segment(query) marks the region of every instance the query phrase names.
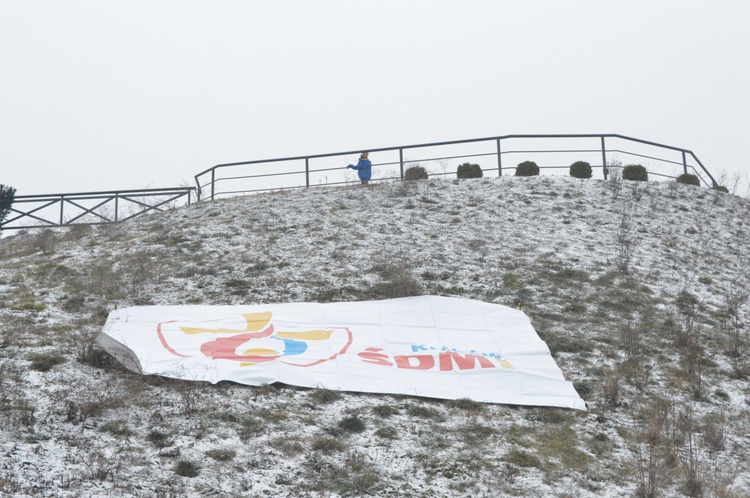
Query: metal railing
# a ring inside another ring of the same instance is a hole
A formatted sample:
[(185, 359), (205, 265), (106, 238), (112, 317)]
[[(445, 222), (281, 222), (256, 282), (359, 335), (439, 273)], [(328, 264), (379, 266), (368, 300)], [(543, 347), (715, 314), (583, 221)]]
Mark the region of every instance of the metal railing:
[[(220, 197), (273, 190), (352, 183), (345, 170), (346, 163), (360, 154), (361, 150), (220, 164), (195, 175), (196, 187), (17, 196), (8, 216), (0, 225), (0, 229), (42, 228), (87, 224), (100, 224), (120, 222), (154, 211), (162, 211), (182, 202), (190, 205), (194, 194), (197, 201)], [(380, 160), (373, 163), (373, 181), (404, 179), (405, 169), (413, 165), (431, 166), (430, 176), (454, 175), (459, 162), (470, 160), (479, 164), (483, 172), (501, 175), (516, 168), (507, 164), (512, 160), (534, 160), (542, 170), (564, 170), (577, 160), (585, 160), (607, 180), (611, 168), (622, 163), (620, 156), (631, 159), (623, 163), (639, 162), (645, 166), (649, 174), (659, 178), (674, 178), (681, 173), (694, 173), (704, 186), (717, 187), (717, 182), (691, 150), (615, 134), (547, 134), (543, 135), (511, 135), (452, 141), (416, 144), (393, 147), (364, 149)], [(531, 148), (517, 147), (528, 142), (543, 145)]]
[[(574, 160), (564, 163), (545, 163), (535, 158), (548, 155), (556, 158), (578, 156), (592, 158), (588, 162), (607, 179), (612, 160), (618, 154), (637, 160), (629, 162), (649, 163), (646, 167), (650, 175), (665, 178), (676, 178), (674, 171), (664, 171), (665, 167), (678, 168), (681, 172), (696, 174), (703, 185), (714, 187), (718, 185), (713, 177), (691, 150), (616, 134), (548, 134), (544, 135), (509, 135), (463, 140), (419, 144), (332, 153), (218, 164), (195, 175), (199, 199), (215, 199), (219, 196), (227, 196), (264, 191), (324, 185), (338, 185), (350, 183), (343, 173), (346, 160), (365, 150), (374, 155), (392, 156), (380, 162), (373, 162), (373, 171), (386, 171), (380, 177), (373, 176), (373, 180), (403, 179), (405, 169), (412, 164), (439, 163), (444, 171), (431, 172), (430, 176), (454, 175), (458, 160), (484, 161), (482, 171), (496, 172), (498, 176), (516, 167), (504, 165), (503, 158), (524, 154), (523, 159), (533, 159), (540, 164), (540, 170), (567, 169)], [(547, 147), (527, 149), (506, 148), (505, 145), (523, 141), (546, 142)], [(585, 148), (559, 148), (559, 142), (574, 142), (582, 140), (591, 142)], [(434, 149), (467, 148), (483, 145), (485, 150), (477, 151), (465, 150), (447, 154), (439, 153)], [(405, 153), (418, 156), (405, 158)], [(336, 165), (332, 162), (337, 158), (341, 160)]]
[(122, 222), (153, 211), (164, 211), (182, 202), (191, 204), (196, 187), (177, 187), (175, 188), (128, 190), (115, 191), (16, 196), (8, 216), (0, 225), (0, 229), (46, 228), (79, 225), (91, 225)]

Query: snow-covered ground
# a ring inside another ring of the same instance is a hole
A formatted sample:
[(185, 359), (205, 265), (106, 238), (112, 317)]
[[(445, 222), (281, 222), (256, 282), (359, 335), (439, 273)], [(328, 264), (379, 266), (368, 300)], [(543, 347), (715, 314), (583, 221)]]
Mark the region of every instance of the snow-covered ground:
[[(0, 240), (0, 493), (10, 496), (548, 496), (617, 497), (652, 488), (665, 496), (750, 496), (750, 344), (748, 338), (750, 271), (750, 203), (737, 196), (672, 183), (639, 183), (548, 177), (465, 180), (436, 180), (276, 192), (194, 205), (116, 225), (19, 234)], [(114, 307), (148, 304), (240, 304), (368, 300), (415, 294), (459, 296), (522, 307), (588, 405), (589, 412), (441, 401), (406, 397), (333, 392), (280, 386), (211, 385), (136, 376), (117, 366), (91, 342)]]

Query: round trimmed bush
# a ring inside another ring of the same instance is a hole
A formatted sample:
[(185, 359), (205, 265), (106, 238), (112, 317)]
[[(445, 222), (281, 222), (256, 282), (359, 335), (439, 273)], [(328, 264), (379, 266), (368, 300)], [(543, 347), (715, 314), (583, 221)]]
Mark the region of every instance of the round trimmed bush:
[(468, 162), (458, 166), (457, 173), (457, 178), (461, 179), (472, 178), (479, 178), (483, 177), (483, 172), (479, 164), (473, 164)]
[(428, 174), (425, 168), (421, 166), (413, 166), (406, 169), (404, 173), (404, 179), (409, 181), (413, 180), (417, 180), (428, 179)]
[(535, 162), (531, 161), (525, 161), (518, 164), (516, 168), (515, 176), (538, 176), (540, 171), (539, 167)]
[(729, 193), (728, 187), (720, 185), (717, 185), (713, 187), (713, 189), (724, 193)]
[(680, 175), (676, 178), (676, 182), (679, 183), (689, 185), (700, 186), (700, 182), (698, 176), (693, 174), (685, 173)]
[(577, 178), (592, 178), (592, 170), (591, 166), (588, 162), (582, 161), (578, 161), (571, 164), (569, 172), (570, 176)]
[(648, 181), (648, 175), (647, 171), (645, 167), (641, 165), (628, 165), (623, 168), (622, 173), (622, 177), (624, 180), (641, 181)]

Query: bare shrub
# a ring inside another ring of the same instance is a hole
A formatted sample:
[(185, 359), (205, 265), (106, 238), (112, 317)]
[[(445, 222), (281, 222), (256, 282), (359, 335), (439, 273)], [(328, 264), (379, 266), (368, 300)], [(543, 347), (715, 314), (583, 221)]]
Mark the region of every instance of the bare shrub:
[(97, 368), (113, 368), (117, 363), (114, 358), (104, 351), (95, 343), (95, 339), (98, 334), (98, 330), (92, 330), (90, 325), (83, 322), (79, 322), (77, 327), (71, 331), (66, 336), (66, 344), (75, 357), (78, 362)]
[(723, 289), (723, 297), (722, 310), (725, 320), (723, 327), (728, 331), (730, 339), (730, 348), (728, 352), (731, 357), (736, 361), (742, 356), (745, 340), (744, 333), (745, 327), (742, 319), (745, 308), (750, 298), (750, 288), (747, 284), (743, 284), (738, 277)]
[(205, 455), (217, 461), (222, 462), (226, 462), (230, 461), (234, 459), (236, 455), (236, 451), (229, 449), (219, 448), (206, 451)]
[(540, 459), (536, 455), (522, 449), (517, 448), (513, 448), (505, 455), (505, 460), (506, 464), (511, 465), (515, 467), (528, 468), (532, 467), (541, 468), (542, 464)]
[(682, 370), (690, 384), (695, 399), (702, 399), (703, 391), (704, 347), (702, 341), (701, 332), (698, 322), (698, 315), (701, 305), (697, 298), (686, 290), (682, 290), (676, 300), (676, 306), (678, 310), (679, 325), (676, 329), (677, 334), (676, 342), (680, 350)]
[(309, 394), (309, 399), (317, 405), (322, 405), (329, 404), (338, 400), (341, 399), (342, 395), (340, 391), (333, 390), (327, 389), (316, 389)]
[(603, 377), (601, 389), (602, 391), (602, 396), (607, 406), (612, 407), (616, 407), (620, 405), (621, 385), (621, 375), (618, 370), (613, 369), (606, 372)]
[(634, 455), (636, 472), (639, 480), (636, 495), (643, 498), (654, 498), (659, 496), (659, 492), (670, 480), (667, 470), (674, 466), (676, 459), (673, 436), (674, 430), (674, 406), (670, 400), (657, 396), (651, 402), (640, 408), (635, 417), (632, 433), (632, 441), (631, 450)]
[(366, 426), (365, 422), (361, 418), (356, 415), (352, 415), (354, 416), (347, 417), (339, 421), (338, 426), (341, 429), (347, 432), (355, 433), (359, 433), (364, 432)]
[(381, 438), (386, 439), (398, 439), (399, 432), (396, 428), (388, 426), (384, 426), (386, 427), (382, 427), (375, 431), (375, 435)]
[(179, 396), (179, 407), (181, 415), (191, 415), (197, 413), (200, 409), (200, 402), (202, 398), (200, 387), (189, 381), (176, 381), (175, 386), (174, 387)]
[(42, 372), (46, 372), (52, 369), (54, 366), (59, 365), (65, 362), (65, 357), (56, 352), (51, 352), (47, 353), (33, 353), (28, 356), (28, 360), (31, 361), (31, 369)]
[(609, 162), (607, 168), (609, 179), (609, 186), (612, 196), (613, 200), (617, 200), (622, 190), (622, 164), (619, 160), (614, 160)]
[(372, 407), (372, 413), (381, 418), (388, 418), (392, 416), (400, 413), (399, 409), (391, 405), (387, 404), (383, 404)]
[(91, 296), (103, 297), (110, 300), (114, 300), (119, 299), (125, 296), (121, 272), (115, 266), (113, 262), (105, 259), (94, 259), (88, 266), (81, 268), (79, 277), (66, 280), (65, 285), (66, 292), (73, 294), (85, 294)]
[(128, 436), (132, 436), (134, 433), (130, 428), (125, 420), (121, 419), (117, 419), (106, 423), (101, 426), (100, 430), (114, 435), (127, 437)]
[(120, 456), (115, 454), (107, 455), (100, 451), (87, 452), (87, 445), (83, 445), (80, 452), (78, 454), (78, 458), (84, 467), (83, 474), (84, 479), (91, 480), (103, 481), (109, 478), (113, 478), (119, 470), (121, 464), (121, 460)]
[(485, 405), (479, 402), (472, 400), (468, 398), (461, 398), (454, 400), (449, 400), (447, 403), (449, 407), (474, 413), (483, 411), (485, 409)]
[(57, 247), (58, 243), (58, 236), (53, 230), (49, 229), (43, 229), (36, 235), (35, 242), (35, 247), (40, 250), (41, 250), (44, 255), (50, 255), (54, 253)]
[(266, 424), (260, 419), (253, 417), (246, 417), (241, 420), (240, 424), (241, 426), (238, 431), (238, 435), (241, 441), (246, 442), (253, 438), (259, 437), (266, 429)]
[(418, 296), (424, 294), (424, 289), (421, 283), (415, 274), (416, 268), (416, 264), (409, 257), (402, 255), (392, 255), (379, 258), (373, 265), (372, 270), (380, 277), (380, 281), (371, 287), (367, 292), (367, 297), (371, 299), (375, 298), (388, 299), (413, 296)]
[(381, 475), (360, 451), (350, 451), (345, 455), (343, 465), (339, 466), (323, 457), (320, 453), (316, 452), (311, 453), (303, 465), (303, 474), (305, 478), (303, 487), (309, 490), (328, 493), (333, 492), (343, 496), (367, 496), (376, 494), (383, 486)]
[(121, 266), (121, 272), (124, 278), (127, 288), (128, 297), (132, 299), (135, 304), (148, 304), (149, 300), (146, 289), (149, 284), (155, 284), (160, 282), (161, 278), (161, 269), (160, 258), (145, 252), (138, 252), (125, 260)]
[(635, 240), (633, 236), (633, 227), (631, 221), (631, 213), (628, 205), (626, 203), (621, 210), (620, 221), (617, 232), (616, 245), (617, 250), (616, 259), (616, 266), (619, 271), (624, 274), (629, 274), (633, 255), (635, 248)]
[(412, 405), (407, 408), (407, 412), (409, 416), (432, 420), (441, 421), (445, 420), (445, 416), (438, 410), (434, 408), (428, 406), (418, 405)]
[(160, 451), (170, 446), (175, 442), (176, 438), (174, 435), (159, 429), (152, 429), (146, 436), (146, 440), (152, 444)]
[(0, 363), (0, 421), (3, 427), (12, 427), (16, 425), (20, 425), (32, 428), (36, 421), (36, 409), (25, 396), (21, 386), (23, 381), (23, 374), (21, 370), (13, 365), (9, 362), (2, 360)]
[(69, 390), (59, 393), (59, 404), (64, 410), (66, 421), (76, 424), (81, 423), (91, 418), (99, 417), (108, 410), (120, 408), (126, 404), (127, 393), (113, 378), (105, 377), (103, 378), (84, 378), (70, 383)]
[(0, 348), (6, 348), (12, 346), (22, 346), (27, 342), (34, 332), (36, 325), (34, 319), (25, 314), (4, 314), (0, 316)]
[(275, 438), (269, 442), (270, 446), (280, 451), (287, 457), (293, 457), (305, 453), (306, 450), (305, 446), (295, 437), (283, 436), (281, 437)]
[(64, 240), (72, 241), (76, 241), (80, 240), (92, 232), (91, 226), (87, 225), (73, 225), (65, 232), (64, 236)]
[(498, 431), (491, 426), (480, 423), (475, 419), (462, 426), (459, 427), (457, 432), (468, 446), (481, 446), (487, 444)]
[(713, 413), (705, 415), (702, 420), (700, 431), (703, 437), (703, 441), (709, 452), (714, 454), (725, 450), (726, 435), (727, 427), (727, 421), (724, 411), (717, 413)]
[(335, 480), (337, 491), (344, 496), (356, 496), (371, 495), (377, 492), (382, 486), (380, 474), (375, 468), (367, 459), (364, 453), (357, 450), (351, 450), (346, 453), (342, 470)]
[(682, 472), (684, 480), (682, 490), (688, 497), (702, 497), (704, 493), (705, 483), (706, 478), (705, 473), (704, 457), (700, 442), (696, 435), (697, 431), (697, 425), (693, 411), (691, 407), (686, 407), (679, 412), (678, 421), (678, 425), (683, 437), (683, 442), (679, 454), (680, 468)]
[(328, 436), (324, 436), (318, 438), (313, 441), (312, 445), (312, 449), (316, 451), (320, 451), (327, 454), (344, 451), (345, 447), (344, 443), (334, 437)]
[(389, 197), (401, 198), (406, 197), (411, 197), (417, 193), (419, 187), (417, 182), (410, 182), (397, 181), (393, 182), (387, 182), (381, 185), (385, 187)]
[(191, 460), (181, 459), (176, 464), (174, 469), (175, 473), (183, 477), (189, 477), (189, 478), (198, 476), (201, 468), (199, 464)]
[(627, 359), (633, 361), (637, 361), (641, 357), (642, 351), (642, 333), (639, 327), (632, 320), (628, 320), (625, 324), (620, 327), (620, 341), (621, 347), (625, 354)]

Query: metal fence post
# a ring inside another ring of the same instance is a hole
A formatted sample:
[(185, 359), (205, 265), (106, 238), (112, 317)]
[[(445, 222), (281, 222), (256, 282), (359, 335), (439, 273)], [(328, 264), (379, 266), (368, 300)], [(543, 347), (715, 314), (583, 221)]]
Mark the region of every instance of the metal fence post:
[(502, 169), (501, 148), (501, 141), (499, 137), (497, 140), (497, 150), (498, 168), (499, 176), (502, 176)]
[(213, 168), (211, 172), (211, 201), (215, 200), (215, 168)]
[(118, 220), (119, 197), (119, 192), (115, 193), (115, 206), (114, 221), (117, 222)]
[(608, 171), (606, 158), (606, 154), (605, 137), (601, 135), (601, 149), (602, 153), (603, 171), (603, 175), (605, 180), (607, 180), (609, 171)]
[(686, 174), (688, 173), (688, 169), (686, 159), (686, 154), (684, 150), (682, 150), (682, 157), (684, 172)]
[(309, 172), (309, 158), (306, 157), (305, 159), (305, 163), (306, 183), (306, 187), (308, 188), (310, 187)]
[(64, 222), (64, 195), (60, 195), (60, 219), (59, 226), (63, 226)]
[(400, 167), (400, 177), (402, 181), (404, 178), (404, 168), (403, 153), (403, 149), (401, 148), (399, 149)]

